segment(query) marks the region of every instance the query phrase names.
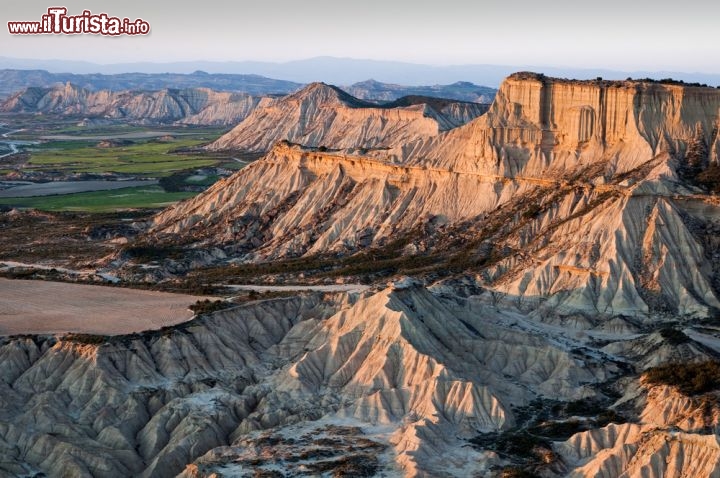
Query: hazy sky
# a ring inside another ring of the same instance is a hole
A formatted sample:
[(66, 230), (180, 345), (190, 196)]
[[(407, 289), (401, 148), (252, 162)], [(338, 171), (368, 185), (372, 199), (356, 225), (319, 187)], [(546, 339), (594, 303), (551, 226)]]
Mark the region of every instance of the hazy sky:
[[(568, 1), (507, 0), (499, 1), (417, 0), (413, 1), (373, 0), (287, 0), (239, 1), (198, 0), (191, 7), (190, 2), (135, 0), (118, 1), (92, 0), (39, 1), (35, 0), (4, 1), (2, 8), (3, 31), (0, 35), (0, 56), (23, 58), (83, 60), (99, 63), (147, 61), (168, 62), (187, 60), (235, 61), (248, 60), (281, 61), (327, 56), (403, 61), (436, 65), (469, 64), (541, 65), (545, 66), (714, 72), (720, 73), (718, 22), (720, 18), (720, 1), (686, 0), (679, 2), (636, 0)], [(59, 35), (15, 36), (7, 32), (6, 21), (37, 20), (54, 4), (66, 5), (70, 14), (79, 14), (85, 9), (120, 17), (142, 18), (151, 24), (151, 35), (144, 37), (104, 37), (96, 35), (63, 36)]]

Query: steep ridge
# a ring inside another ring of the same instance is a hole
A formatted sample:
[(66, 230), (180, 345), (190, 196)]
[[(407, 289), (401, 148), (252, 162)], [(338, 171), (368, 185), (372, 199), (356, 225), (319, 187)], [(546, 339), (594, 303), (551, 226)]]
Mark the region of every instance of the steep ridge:
[[(244, 462), (248, 450), (267, 442), (264, 430), (290, 433), (295, 426), (308, 433), (323, 428), (330, 444), (344, 435), (342, 427), (352, 426), (390, 450), (384, 469), (404, 476), (466, 476), (506, 462), (492, 452), (469, 448), (467, 440), (483, 433), (502, 433), (518, 424), (519, 409), (536, 399), (570, 400), (597, 395), (594, 387), (622, 374), (625, 367), (618, 358), (577, 351), (579, 347), (592, 347), (592, 336), (578, 341), (576, 332), (553, 327), (538, 329), (522, 314), (512, 310), (500, 311), (476, 297), (468, 299), (430, 291), (407, 279), (382, 290), (361, 295), (314, 295), (249, 303), (199, 319), (182, 327), (137, 335), (101, 338), (101, 344), (82, 343), (83, 338), (4, 338), (0, 350), (2, 360), (0, 442), (3, 458), (0, 469), (11, 474), (63, 471), (78, 476), (174, 476), (195, 460), (190, 476), (206, 476), (228, 463), (238, 462), (245, 472), (275, 465), (274, 454), (255, 456)], [(300, 451), (278, 465), (291, 470), (303, 455)], [(314, 463), (336, 466), (322, 460), (329, 455), (311, 454)], [(339, 427), (336, 434), (327, 430), (330, 426)]]
[(252, 386), (272, 367), (262, 359), (268, 349), (279, 342), (298, 321), (323, 318), (348, 305), (328, 297), (311, 296), (282, 300), (229, 311), (164, 332), (108, 338), (83, 343), (83, 336), (73, 338), (39, 337), (3, 338), (0, 353), (2, 358), (0, 439), (1, 473), (13, 476), (43, 472), (51, 476), (173, 476), (188, 463), (212, 447), (226, 443), (226, 438), (256, 406), (259, 396)]
[(346, 86), (342, 86), (343, 90), (360, 99), (380, 101), (395, 101), (405, 96), (414, 95), (453, 99), (455, 100), (487, 104), (491, 103), (497, 90), (488, 87), (476, 85), (470, 82), (460, 81), (452, 84), (444, 85), (420, 86), (410, 86), (384, 83), (371, 79)]
[(443, 230), (475, 238), (474, 257), (486, 265), (479, 276), (481, 284), (532, 310), (542, 302), (546, 308), (563, 312), (644, 315), (656, 310), (686, 315), (707, 314), (719, 307), (716, 283), (720, 266), (712, 258), (708, 234), (717, 226), (717, 201), (680, 176), (695, 140), (705, 145), (704, 167), (719, 163), (717, 123), (720, 112), (720, 92), (713, 89), (633, 82), (582, 82), (552, 79), (533, 74), (516, 74), (503, 83), (489, 112), (468, 124), (436, 137), (400, 146), (387, 153), (374, 151), (372, 158), (279, 145), (264, 158), (192, 200), (175, 206), (156, 217), (151, 233), (161, 238), (225, 246), (230, 253), (253, 261), (329, 253), (349, 254), (368, 247), (381, 247), (391, 238), (408, 237), (408, 253), (431, 252)]
[(489, 104), (485, 104), (448, 100), (450, 99), (413, 95), (401, 97), (394, 101), (381, 105), (385, 108), (404, 107), (415, 105), (425, 105), (425, 114), (436, 119), (438, 121), (441, 130), (449, 130), (467, 123), (486, 112), (489, 108)]
[(712, 477), (720, 475), (720, 444), (718, 440), (719, 410), (716, 403), (716, 396), (706, 397), (704, 402), (682, 395), (672, 388), (665, 386), (655, 387), (647, 386), (643, 393), (644, 407), (637, 423), (617, 425), (613, 424), (603, 428), (576, 434), (565, 442), (559, 443), (556, 449), (571, 467), (568, 477), (607, 476), (625, 476), (630, 477), (653, 476), (683, 476)]
[[(529, 422), (547, 423), (529, 412), (583, 399), (607, 402), (608, 385), (634, 372), (629, 355), (603, 352), (602, 343), (617, 345), (634, 340), (655, 340), (655, 333), (609, 333), (589, 320), (572, 326), (544, 324), (513, 307), (499, 308), (477, 295), (462, 299), (445, 286), (428, 289), (407, 278), (362, 294), (315, 294), (248, 303), (160, 331), (116, 337), (18, 337), (1, 339), (0, 355), (5, 365), (0, 372), (0, 470), (7, 475), (59, 475), (58, 470), (77, 476), (211, 476), (216, 472), (239, 476), (280, 468), (291, 475), (348, 470), (349, 462), (362, 469), (394, 476), (469, 476), (496, 473), (516, 459), (494, 449), (493, 443), (508, 439)], [(553, 451), (540, 466), (544, 476), (618, 475), (660, 477), (679, 470), (699, 476), (715, 476), (718, 456), (717, 434), (720, 409), (714, 396), (705, 400), (685, 397), (669, 386), (629, 385), (615, 407), (639, 409), (633, 424), (617, 416), (606, 426), (588, 430), (548, 445)], [(691, 360), (707, 360), (708, 352), (680, 346)], [(477, 437), (491, 437), (489, 445), (477, 446)]]
[(205, 88), (183, 89), (185, 90), (169, 89), (154, 91), (123, 91), (115, 92), (107, 90), (91, 91), (67, 83), (63, 86), (48, 88), (31, 87), (17, 93), (0, 104), (0, 111), (18, 113), (39, 113), (108, 118), (120, 118), (150, 123), (168, 123), (177, 122), (188, 124), (222, 125), (235, 123), (242, 120), (256, 107), (261, 103), (262, 98), (241, 93), (219, 92)]
[(427, 99), (425, 103), (412, 102), (402, 106), (395, 105), (381, 106), (360, 100), (333, 86), (320, 83), (313, 83), (299, 91), (255, 111), (232, 130), (207, 147), (211, 150), (223, 150), (232, 149), (257, 152), (267, 152), (278, 141), (284, 140), (312, 147), (324, 146), (335, 149), (360, 148), (386, 148), (403, 144), (414, 139), (436, 136), (439, 132), (464, 123), (486, 111), (483, 106), (469, 103), (447, 104), (437, 110), (428, 104), (436, 99)]

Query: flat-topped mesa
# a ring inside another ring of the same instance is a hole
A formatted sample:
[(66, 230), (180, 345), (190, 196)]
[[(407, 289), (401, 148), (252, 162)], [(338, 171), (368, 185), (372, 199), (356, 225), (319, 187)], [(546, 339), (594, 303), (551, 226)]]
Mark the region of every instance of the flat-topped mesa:
[(501, 88), (492, 109), (493, 115), (507, 120), (509, 124), (522, 124), (527, 121), (559, 136), (560, 144), (570, 145), (594, 140), (609, 145), (640, 134), (654, 150), (663, 139), (668, 141), (691, 137), (699, 124), (707, 142), (716, 127), (720, 110), (720, 91), (712, 88), (642, 81), (571, 80), (551, 78), (539, 74), (519, 73), (507, 78)]
[(683, 159), (692, 141), (700, 141), (707, 147), (709, 163), (719, 163), (718, 119), (720, 115), (720, 89), (661, 82), (640, 81), (570, 80), (552, 78), (533, 73), (522, 72), (511, 75), (502, 84), (488, 113), (466, 125), (428, 142), (406, 145), (398, 156), (407, 162), (510, 176), (519, 175), (541, 176), (569, 172), (579, 164), (606, 161), (611, 175), (627, 172), (666, 152), (669, 158)]

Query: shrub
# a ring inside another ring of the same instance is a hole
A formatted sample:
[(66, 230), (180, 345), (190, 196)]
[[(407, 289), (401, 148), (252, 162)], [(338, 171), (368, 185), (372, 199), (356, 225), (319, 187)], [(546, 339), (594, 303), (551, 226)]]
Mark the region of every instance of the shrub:
[(559, 440), (566, 440), (576, 433), (584, 431), (588, 428), (586, 424), (577, 420), (567, 420), (569, 421), (548, 422), (543, 423), (530, 428), (530, 432), (556, 441)]
[(720, 363), (713, 361), (698, 363), (682, 363), (670, 364), (652, 368), (645, 372), (644, 377), (648, 383), (658, 385), (667, 385), (675, 387), (683, 394), (687, 396), (691, 396), (703, 394), (720, 388)]
[(660, 335), (671, 345), (678, 345), (689, 342), (692, 340), (680, 330), (678, 330), (672, 327), (665, 327), (659, 331)]
[(539, 478), (539, 475), (533, 472), (523, 468), (517, 467), (505, 467), (500, 474), (501, 478)]
[(210, 301), (208, 298), (203, 300), (199, 300), (194, 304), (189, 306), (189, 309), (193, 311), (196, 315), (212, 313), (213, 312), (226, 309), (233, 306), (233, 304), (227, 301), (221, 300)]
[(711, 192), (716, 193), (720, 193), (720, 166), (713, 164), (708, 167), (708, 168), (701, 172), (696, 176), (696, 181), (701, 185), (708, 189)]
[(538, 458), (540, 450), (551, 450), (551, 445), (549, 441), (541, 437), (536, 436), (526, 431), (517, 431), (515, 432), (504, 432), (498, 435), (491, 434), (485, 435), (481, 435), (470, 440), (470, 442), (482, 448), (490, 447), (498, 452), (508, 455), (526, 458)]
[(122, 254), (125, 258), (135, 260), (141, 262), (146, 262), (159, 261), (170, 258), (171, 259), (178, 259), (182, 257), (183, 253), (183, 249), (173, 246), (167, 246), (147, 244), (135, 244), (126, 246), (122, 250)]
[(76, 343), (87, 345), (99, 345), (104, 343), (109, 340), (109, 336), (89, 334), (70, 333), (63, 336), (63, 340), (71, 342)]

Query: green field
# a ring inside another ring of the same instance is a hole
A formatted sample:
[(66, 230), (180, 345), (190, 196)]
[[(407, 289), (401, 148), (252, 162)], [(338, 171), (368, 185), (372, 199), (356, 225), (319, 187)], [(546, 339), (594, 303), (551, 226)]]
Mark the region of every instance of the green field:
[[(160, 179), (163, 186), (146, 186), (112, 190), (26, 198), (1, 198), (0, 205), (51, 211), (79, 211), (106, 212), (120, 209), (159, 208), (198, 194), (184, 190), (183, 186), (209, 186), (219, 178), (217, 174), (196, 171), (206, 167), (220, 167), (232, 170), (240, 169), (245, 164), (233, 160), (225, 155), (193, 150), (216, 139), (228, 128), (218, 127), (183, 127), (167, 126), (151, 128), (124, 124), (113, 124), (89, 128), (78, 126), (67, 120), (46, 119), (39, 121), (33, 117), (27, 117), (22, 122), (14, 121), (15, 125), (25, 127), (22, 132), (31, 140), (40, 142), (23, 150), (27, 154), (14, 162), (3, 166), (0, 175), (23, 174), (31, 181), (64, 179), (73, 180), (76, 173), (113, 174), (123, 177)], [(163, 134), (162, 138), (122, 137), (129, 133)], [(68, 135), (72, 137), (57, 139), (42, 139), (59, 135)], [(101, 136), (117, 138), (105, 141)]]
[(39, 145), (30, 151), (31, 155), (26, 171), (59, 171), (69, 173), (114, 173), (148, 177), (160, 177), (169, 175), (176, 171), (218, 165), (223, 158), (214, 158), (199, 154), (176, 154), (171, 152), (177, 149), (197, 146), (207, 142), (202, 140), (182, 138), (166, 142), (161, 142), (154, 140), (138, 140), (132, 144), (105, 148), (97, 146), (97, 141), (53, 141)]
[(23, 208), (31, 208), (48, 211), (70, 211), (109, 212), (121, 209), (152, 208), (158, 208), (165, 207), (175, 202), (194, 196), (197, 193), (183, 192), (165, 192), (160, 186), (142, 186), (138, 187), (120, 189), (109, 191), (100, 191), (51, 196), (20, 198), (0, 198), (0, 205)]

